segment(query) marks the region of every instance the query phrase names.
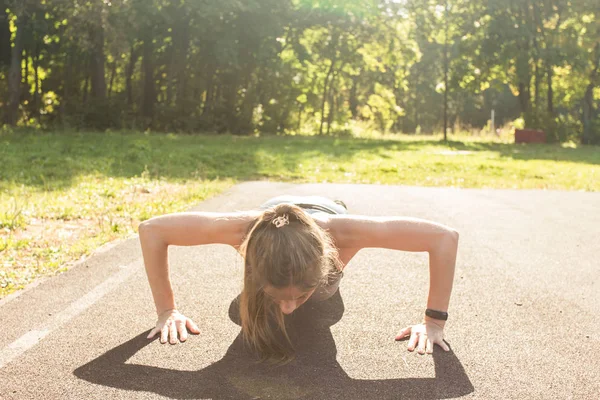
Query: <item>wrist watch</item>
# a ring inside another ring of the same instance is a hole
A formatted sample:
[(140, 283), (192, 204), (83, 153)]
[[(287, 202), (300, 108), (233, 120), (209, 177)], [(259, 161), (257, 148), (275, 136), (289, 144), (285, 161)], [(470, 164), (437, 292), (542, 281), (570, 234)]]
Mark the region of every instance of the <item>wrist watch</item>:
[(448, 318), (448, 314), (449, 313), (431, 309), (427, 308), (425, 313), (426, 315), (427, 316), (434, 319), (446, 321)]

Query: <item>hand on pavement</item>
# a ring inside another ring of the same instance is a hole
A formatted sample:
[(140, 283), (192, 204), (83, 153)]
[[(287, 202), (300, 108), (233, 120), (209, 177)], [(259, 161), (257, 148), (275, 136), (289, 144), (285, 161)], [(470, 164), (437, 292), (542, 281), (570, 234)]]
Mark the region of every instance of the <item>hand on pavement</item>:
[(446, 351), (450, 350), (448, 346), (444, 341), (444, 336), (443, 331), (444, 325), (444, 321), (437, 321), (426, 317), (423, 323), (406, 327), (399, 332), (395, 339), (400, 340), (410, 335), (410, 338), (408, 342), (408, 351), (414, 351), (416, 345), (419, 354), (432, 353), (433, 351), (434, 344), (437, 344)]
[(199, 329), (193, 321), (180, 313), (176, 309), (164, 311), (158, 316), (158, 320), (154, 329), (149, 334), (146, 338), (151, 339), (160, 331), (160, 342), (165, 344), (168, 340), (172, 344), (177, 344), (178, 335), (181, 342), (186, 342), (188, 335), (188, 330), (192, 333), (199, 334)]

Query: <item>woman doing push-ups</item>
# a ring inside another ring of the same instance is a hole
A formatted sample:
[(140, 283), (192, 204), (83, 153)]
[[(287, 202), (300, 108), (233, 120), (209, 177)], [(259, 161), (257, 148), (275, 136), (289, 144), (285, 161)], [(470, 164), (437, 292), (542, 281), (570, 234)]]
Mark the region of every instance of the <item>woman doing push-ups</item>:
[(416, 349), (420, 354), (432, 353), (435, 343), (448, 352), (443, 333), (452, 288), (459, 236), (456, 230), (441, 224), (421, 219), (402, 217), (374, 217), (348, 214), (345, 203), (318, 196), (279, 196), (268, 201), (256, 210), (229, 213), (195, 212), (174, 213), (152, 218), (140, 224), (139, 232), (145, 266), (158, 316), (156, 326), (148, 335), (149, 340), (159, 333), (161, 343), (183, 341), (187, 340), (188, 332), (199, 333), (197, 325), (190, 319), (178, 312), (169, 277), (168, 245), (186, 246), (221, 243), (233, 246), (244, 257), (244, 284), (239, 303), (243, 339), (263, 360), (288, 361), (294, 356), (293, 345), (286, 331), (285, 315), (292, 313), (306, 302), (326, 300), (337, 291), (345, 266), (360, 249), (367, 248), (383, 248), (414, 252), (429, 252), (430, 288), (422, 322), (402, 328), (395, 337), (397, 341), (409, 336), (408, 351)]

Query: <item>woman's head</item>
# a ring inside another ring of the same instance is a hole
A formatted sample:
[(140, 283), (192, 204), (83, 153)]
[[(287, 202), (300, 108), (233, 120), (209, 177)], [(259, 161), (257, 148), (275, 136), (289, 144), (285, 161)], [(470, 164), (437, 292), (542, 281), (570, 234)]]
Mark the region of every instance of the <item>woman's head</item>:
[(314, 220), (299, 207), (292, 204), (280, 204), (264, 211), (252, 226), (241, 248), (245, 261), (244, 288), (241, 295), (240, 312), (244, 337), (261, 355), (263, 359), (290, 360), (293, 353), (292, 346), (286, 331), (283, 314), (289, 314), (305, 302), (320, 284), (325, 284), (331, 274), (336, 273), (340, 266), (337, 250), (333, 245), (330, 236), (316, 224)]

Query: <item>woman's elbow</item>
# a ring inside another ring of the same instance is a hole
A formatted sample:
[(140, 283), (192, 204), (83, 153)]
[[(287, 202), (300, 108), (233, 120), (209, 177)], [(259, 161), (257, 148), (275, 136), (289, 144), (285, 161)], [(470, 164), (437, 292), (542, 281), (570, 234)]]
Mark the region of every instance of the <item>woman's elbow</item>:
[(451, 229), (446, 232), (443, 238), (440, 242), (440, 247), (445, 247), (443, 248), (452, 247), (457, 247), (458, 245), (459, 237), (459, 233), (457, 230)]
[(156, 232), (156, 223), (150, 219), (144, 221), (139, 224), (138, 229), (138, 233), (141, 239), (142, 238), (147, 238), (151, 236), (155, 236)]

